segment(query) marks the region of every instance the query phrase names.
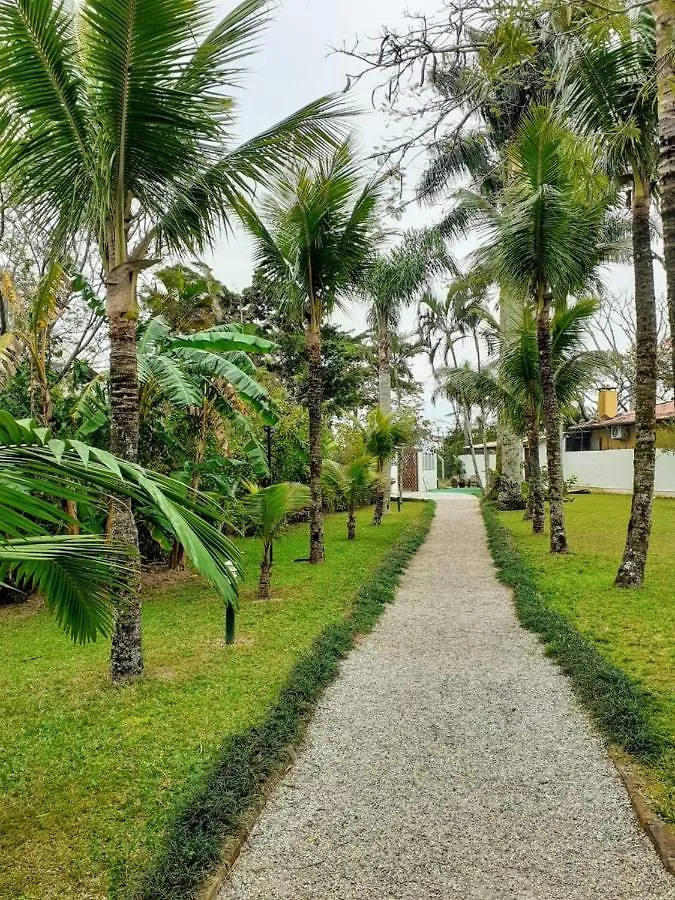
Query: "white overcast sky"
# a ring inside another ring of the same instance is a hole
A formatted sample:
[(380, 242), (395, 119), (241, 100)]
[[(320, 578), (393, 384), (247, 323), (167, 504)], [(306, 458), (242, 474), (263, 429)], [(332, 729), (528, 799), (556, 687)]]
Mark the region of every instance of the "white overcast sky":
[[(346, 72), (354, 70), (354, 64), (344, 56), (331, 52), (331, 47), (351, 45), (357, 36), (362, 39), (379, 36), (384, 24), (401, 24), (406, 10), (434, 12), (440, 4), (435, 0), (281, 0), (258, 53), (249, 60), (245, 89), (239, 93), (239, 137), (245, 139), (262, 130), (305, 104), (322, 95), (342, 91), (346, 83)], [(239, 290), (249, 284), (254, 267), (250, 244), (244, 235), (236, 233), (217, 247), (210, 261), (218, 277), (230, 288)], [(370, 101), (371, 84), (361, 83), (349, 93), (350, 101), (365, 112), (353, 121), (358, 144), (365, 156), (382, 145), (393, 132), (386, 116), (373, 110)], [(448, 424), (449, 404), (432, 405), (430, 399), (434, 384), (428, 364), (421, 356), (415, 363), (416, 376), (425, 386), (425, 414), (441, 428)], [(398, 230), (434, 221), (434, 211), (412, 205), (403, 219), (393, 224)], [(354, 304), (347, 312), (335, 316), (343, 327), (360, 332), (365, 326), (365, 311)], [(234, 5), (228, 0), (217, 0), (216, 11), (220, 16)], [(414, 312), (410, 311), (403, 326), (410, 329), (414, 327)], [(408, 172), (408, 184), (416, 181), (414, 172)]]

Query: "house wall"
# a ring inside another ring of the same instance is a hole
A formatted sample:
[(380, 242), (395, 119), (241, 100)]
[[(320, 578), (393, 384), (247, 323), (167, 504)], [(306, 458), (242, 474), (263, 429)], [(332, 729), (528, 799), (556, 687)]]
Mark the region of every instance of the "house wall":
[(437, 478), (437, 471), (438, 467), (437, 454), (433, 452), (422, 451), (417, 454), (418, 478), (418, 485), (420, 491), (436, 490), (438, 485)]
[(635, 445), (635, 427), (629, 424), (626, 438), (619, 440), (611, 438), (609, 428), (599, 428), (593, 431), (591, 438), (591, 450), (614, 450), (633, 449)]
[[(465, 477), (473, 477), (475, 475), (471, 454), (463, 454), (458, 457), (463, 466), (463, 473)], [(482, 451), (476, 454), (476, 459), (481, 480), (484, 480), (484, 461)], [(496, 453), (492, 450), (488, 450), (488, 460), (491, 471), (496, 469)]]

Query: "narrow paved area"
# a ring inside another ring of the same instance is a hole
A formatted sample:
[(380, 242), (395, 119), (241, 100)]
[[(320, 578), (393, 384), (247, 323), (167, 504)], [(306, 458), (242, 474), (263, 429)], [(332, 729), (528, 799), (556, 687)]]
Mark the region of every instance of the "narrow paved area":
[(675, 897), (675, 880), (664, 872), (652, 847), (635, 822), (627, 796), (592, 726), (573, 698), (566, 678), (544, 657), (538, 640), (517, 625), (509, 593), (495, 578), (477, 502), (472, 497), (440, 496), (431, 535), (408, 569), (395, 604), (388, 608), (376, 629), (342, 665), (341, 674), (326, 693), (299, 758), (269, 802), (220, 895), (220, 900), (342, 900), (456, 898), (460, 900), (577, 900), (664, 900)]

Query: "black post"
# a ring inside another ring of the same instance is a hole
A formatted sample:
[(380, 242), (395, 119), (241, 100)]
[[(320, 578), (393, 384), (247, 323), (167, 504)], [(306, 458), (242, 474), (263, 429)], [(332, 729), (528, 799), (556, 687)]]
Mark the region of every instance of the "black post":
[(227, 603), (225, 615), (225, 640), (226, 644), (233, 644), (235, 637), (235, 611), (233, 606), (231, 603)]

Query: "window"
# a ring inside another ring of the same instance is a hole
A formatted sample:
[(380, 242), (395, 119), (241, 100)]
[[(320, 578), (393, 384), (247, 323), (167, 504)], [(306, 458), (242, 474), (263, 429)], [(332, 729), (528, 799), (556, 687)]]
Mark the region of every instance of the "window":
[(433, 453), (428, 453), (424, 452), (422, 455), (422, 467), (424, 471), (435, 471), (436, 467), (436, 455)]

